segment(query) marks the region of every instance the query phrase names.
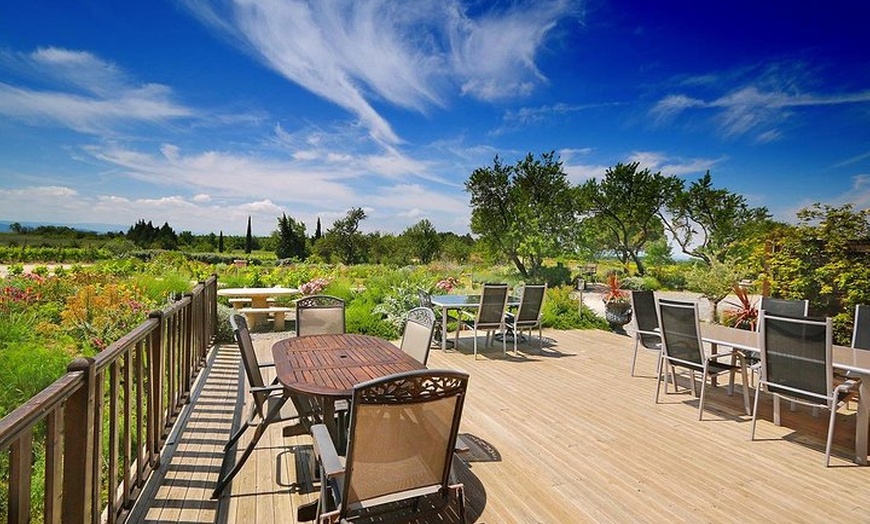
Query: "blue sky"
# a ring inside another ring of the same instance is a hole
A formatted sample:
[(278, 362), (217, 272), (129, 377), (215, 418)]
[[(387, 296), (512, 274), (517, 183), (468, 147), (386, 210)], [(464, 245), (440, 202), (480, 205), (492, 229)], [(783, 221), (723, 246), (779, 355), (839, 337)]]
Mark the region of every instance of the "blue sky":
[(456, 0), (381, 1), (195, 0), (134, 2), (33, 0), (0, 3), (0, 220), (117, 224), (125, 228), (141, 219), (199, 233), (242, 234), (250, 214), (255, 234), (269, 234), (281, 212), (303, 221), (311, 234), (318, 215), (326, 228), (353, 206), (367, 210), (363, 230), (398, 232), (426, 217), (439, 229), (467, 233), (470, 211), (463, 184), (474, 168), (490, 164), (496, 153), (510, 163), (529, 152), (557, 151), (573, 183), (602, 175), (608, 166), (629, 161), (691, 181), (710, 169), (715, 185), (744, 195), (753, 206), (767, 206), (777, 219), (794, 221), (795, 211), (816, 201), (870, 207), (870, 49), (866, 35), (870, 4), (864, 0), (829, 2), (712, 2), (609, 0), (460, 1)]

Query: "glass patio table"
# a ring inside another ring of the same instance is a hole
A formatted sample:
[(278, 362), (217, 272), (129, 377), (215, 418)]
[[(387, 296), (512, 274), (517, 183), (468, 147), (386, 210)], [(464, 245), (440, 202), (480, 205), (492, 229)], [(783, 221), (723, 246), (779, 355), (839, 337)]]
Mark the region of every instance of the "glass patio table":
[[(472, 294), (468, 295), (433, 295), (431, 298), (432, 305), (441, 310), (441, 349), (446, 351), (447, 326), (448, 312), (451, 310), (475, 310), (479, 308), (480, 304), (480, 294)], [(507, 306), (519, 306), (519, 298), (508, 295)]]

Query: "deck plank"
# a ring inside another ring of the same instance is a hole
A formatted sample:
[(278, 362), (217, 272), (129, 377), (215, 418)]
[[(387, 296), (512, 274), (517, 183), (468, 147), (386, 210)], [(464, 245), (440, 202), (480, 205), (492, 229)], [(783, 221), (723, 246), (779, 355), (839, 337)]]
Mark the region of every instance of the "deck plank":
[[(502, 357), (500, 344), (484, 349), (476, 361), (471, 354), (471, 332), (462, 332), (459, 350), (432, 350), (428, 367), (461, 369), (471, 374), (461, 431), (472, 443), (459, 472), (465, 483), (471, 522), (634, 522), (822, 521), (866, 519), (870, 509), (870, 469), (852, 464), (855, 412), (844, 408), (839, 411), (831, 469), (823, 466), (827, 413), (814, 418), (808, 409), (783, 410), (783, 427), (772, 425), (772, 401), (762, 396), (757, 442), (749, 441), (750, 418), (744, 414), (739, 384), (733, 397), (728, 397), (723, 386), (710, 390), (703, 422), (697, 420), (697, 401), (686, 390), (662, 396), (661, 404), (655, 404), (654, 355), (645, 352), (638, 356), (637, 377), (629, 377), (632, 339), (603, 331), (545, 331), (547, 343), (543, 354), (537, 354), (537, 341), (520, 346), (520, 356)], [(238, 357), (234, 346), (222, 346), (212, 360), (206, 382), (192, 408), (171, 464), (193, 464), (168, 471), (155, 491), (149, 512), (139, 512), (137, 522), (217, 522), (225, 524), (294, 522), (298, 506), (317, 499), (317, 491), (306, 471), (312, 446), (308, 436), (282, 437), (280, 425), (271, 426), (248, 462), (217, 504), (207, 498), (217, 477), (222, 445), (230, 434), (230, 424), (218, 413), (203, 410), (234, 409), (238, 424)], [(272, 339), (254, 337), (258, 352), (268, 358)], [(241, 450), (253, 429), (238, 443)]]

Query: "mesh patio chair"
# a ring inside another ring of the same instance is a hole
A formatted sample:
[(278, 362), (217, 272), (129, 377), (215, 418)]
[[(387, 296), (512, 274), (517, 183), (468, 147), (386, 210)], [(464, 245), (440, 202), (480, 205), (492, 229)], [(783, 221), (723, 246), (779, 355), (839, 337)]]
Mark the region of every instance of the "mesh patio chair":
[[(473, 349), (475, 358), (477, 358), (478, 347), (477, 338), (478, 330), (484, 330), (486, 334), (485, 346), (491, 345), (494, 331), (505, 332), (505, 322), (504, 317), (508, 296), (508, 284), (502, 284), (484, 283), (479, 304), (475, 317), (464, 319), (462, 323), (474, 330)], [(503, 355), (506, 355), (506, 341), (502, 336)], [(458, 347), (459, 328), (455, 335), (455, 346)], [(468, 317), (469, 313), (463, 312)]]
[(505, 312), (505, 321), (506, 335), (512, 334), (514, 354), (517, 354), (517, 339), (522, 336), (522, 331), (528, 330), (530, 339), (533, 328), (539, 329), (539, 350), (543, 350), (543, 342), (541, 320), (542, 307), (547, 288), (546, 284), (528, 284), (521, 287), (520, 302), (515, 313)]
[(375, 513), (380, 519), (396, 509), (417, 511), (423, 506), (421, 497), (434, 498), (433, 511), (443, 510), (455, 497), (461, 519), (465, 523), (464, 492), (463, 485), (451, 482), (451, 467), (467, 386), (468, 375), (457, 371), (420, 370), (385, 377), (360, 384), (354, 388), (351, 406), (351, 421), (345, 461), (341, 460), (325, 425), (312, 426), (315, 453), (321, 466), (321, 493), (316, 516), (320, 524), (344, 522), (364, 512)]
[(751, 428), (751, 440), (755, 439), (758, 405), (762, 385), (774, 398), (774, 425), (781, 425), (780, 398), (785, 398), (792, 402), (831, 410), (826, 441), (825, 464), (829, 465), (837, 408), (857, 387), (857, 382), (848, 379), (836, 384), (833, 370), (832, 343), (832, 324), (830, 318), (799, 318), (771, 315), (762, 310), (759, 315), (762, 374), (755, 395)]
[(774, 315), (795, 317), (808, 316), (809, 300), (803, 300), (782, 299), (769, 297), (762, 297), (759, 307), (760, 310), (764, 310), (769, 315)]
[[(739, 369), (743, 380), (743, 394), (746, 413), (750, 414), (746, 365), (742, 354), (738, 352), (721, 353), (706, 355), (700, 336), (698, 311), (696, 303), (665, 300), (657, 300), (657, 307), (662, 344), (661, 357), (662, 361), (661, 366), (666, 366), (665, 376), (676, 367), (686, 368), (690, 373), (692, 394), (696, 394), (695, 374), (701, 373), (701, 390), (699, 404), (699, 421), (703, 416), (707, 379), (727, 372), (731, 375), (728, 388), (729, 395), (733, 393), (733, 377), (732, 370)], [(661, 372), (657, 378), (655, 402), (658, 403), (662, 379)], [(665, 377), (665, 392), (667, 395), (667, 377)], [(676, 376), (673, 381), (676, 390)], [(736, 364), (731, 363), (732, 359), (736, 360)], [(719, 361), (727, 358), (728, 362)]]
[(301, 298), (296, 301), (296, 336), (326, 334), (345, 334), (345, 302), (340, 298), (328, 295), (312, 295)]
[(656, 370), (657, 376), (661, 371), (661, 360), (660, 356), (661, 346), (661, 336), (659, 331), (658, 316), (656, 310), (655, 296), (653, 291), (631, 291), (631, 300), (633, 321), (635, 325), (635, 342), (630, 371), (630, 375), (634, 376), (636, 360), (639, 347), (643, 347), (646, 350), (657, 353), (657, 366)]
[[(293, 421), (297, 423), (296, 433), (303, 434), (309, 431), (312, 424), (320, 421), (314, 400), (304, 396), (292, 394), (275, 380), (270, 384), (266, 385), (261, 369), (274, 366), (272, 363), (264, 364), (259, 363), (249, 332), (245, 317), (239, 314), (232, 314), (230, 320), (241, 355), (242, 364), (247, 378), (251, 403), (251, 408), (247, 418), (230, 438), (224, 448), (227, 453), (250, 427), (256, 427), (255, 432), (249, 443), (230, 471), (220, 477), (211, 497), (216, 499), (242, 467), (253, 451), (268, 425), (277, 422)], [(225, 459), (231, 455), (225, 453)]]
[(870, 306), (860, 304), (856, 306), (851, 345), (852, 348), (870, 350)]
[(419, 307), (413, 309), (408, 312), (400, 346), (401, 350), (412, 357), (425, 366), (427, 362), (433, 336), (433, 330), (435, 326), (435, 315), (431, 308), (425, 307)]

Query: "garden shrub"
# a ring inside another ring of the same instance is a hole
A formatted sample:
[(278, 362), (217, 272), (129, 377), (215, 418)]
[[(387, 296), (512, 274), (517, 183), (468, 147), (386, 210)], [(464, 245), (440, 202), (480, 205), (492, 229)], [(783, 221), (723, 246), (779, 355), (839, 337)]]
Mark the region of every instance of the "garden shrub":
[(557, 329), (609, 329), (607, 322), (586, 306), (578, 307), (578, 300), (574, 298), (571, 286), (562, 286), (554, 288), (548, 288), (542, 311), (542, 326)]
[(215, 330), (215, 341), (218, 343), (233, 343), (235, 340), (234, 334), (229, 320), (230, 316), (234, 313), (234, 309), (222, 304), (217, 304), (217, 316)]

